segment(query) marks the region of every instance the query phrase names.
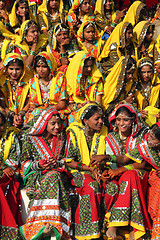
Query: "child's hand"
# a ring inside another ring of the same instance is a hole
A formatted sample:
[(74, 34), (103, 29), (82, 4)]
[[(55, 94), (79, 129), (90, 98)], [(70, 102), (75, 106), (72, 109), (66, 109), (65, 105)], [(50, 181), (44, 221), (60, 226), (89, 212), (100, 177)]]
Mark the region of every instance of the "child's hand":
[(110, 180), (110, 177), (108, 173), (109, 170), (107, 169), (103, 171), (101, 175), (101, 180), (106, 183)]
[(118, 175), (119, 175), (120, 171), (119, 173), (119, 169), (109, 169), (108, 171), (108, 175), (109, 175), (111, 179)]

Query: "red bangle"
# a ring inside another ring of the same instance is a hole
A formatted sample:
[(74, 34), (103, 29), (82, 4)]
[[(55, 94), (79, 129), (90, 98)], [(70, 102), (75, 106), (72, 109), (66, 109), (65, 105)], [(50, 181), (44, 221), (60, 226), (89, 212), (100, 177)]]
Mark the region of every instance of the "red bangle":
[(77, 169), (77, 165), (78, 167), (79, 162), (78, 162), (75, 167), (76, 171)]
[(85, 164), (82, 164), (81, 167), (81, 172), (82, 170), (82, 169)]

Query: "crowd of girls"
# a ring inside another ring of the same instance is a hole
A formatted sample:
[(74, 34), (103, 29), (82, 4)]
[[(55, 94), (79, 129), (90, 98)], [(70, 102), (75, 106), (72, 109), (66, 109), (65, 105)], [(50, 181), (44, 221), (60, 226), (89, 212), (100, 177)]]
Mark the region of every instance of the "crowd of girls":
[[(156, 240), (160, 239), (160, 189), (160, 62), (160, 5), (157, 0), (148, 1), (88, 0), (0, 0), (0, 211), (0, 239), (20, 240), (57, 239), (104, 239)], [(26, 220), (23, 216), (21, 190), (25, 191), (29, 201)]]

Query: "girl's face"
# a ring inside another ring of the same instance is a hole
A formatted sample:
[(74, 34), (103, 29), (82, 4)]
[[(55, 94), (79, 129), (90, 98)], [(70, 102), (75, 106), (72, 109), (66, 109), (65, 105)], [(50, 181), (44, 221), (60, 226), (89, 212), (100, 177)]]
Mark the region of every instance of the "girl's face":
[(112, 3), (113, 5), (112, 0), (106, 0), (105, 5), (105, 9), (107, 10), (111, 10), (112, 8)]
[(0, 138), (2, 138), (2, 135), (5, 130), (5, 124), (0, 116)]
[(118, 129), (121, 133), (126, 133), (131, 131), (132, 127), (133, 119), (129, 117), (128, 113), (126, 111), (122, 111), (124, 112), (119, 113), (116, 118), (116, 125)]
[(153, 147), (160, 148), (160, 142), (155, 136), (155, 135), (151, 129), (148, 136), (148, 140), (147, 138), (148, 142), (148, 146), (150, 147)]
[(126, 42), (130, 42), (132, 40), (133, 34), (133, 29), (131, 28), (127, 30), (126, 30), (125, 34), (125, 38)]
[(150, 27), (147, 32), (145, 39), (145, 41), (150, 42), (152, 41), (153, 33), (153, 29), (154, 28)]
[(82, 76), (84, 78), (85, 78), (91, 75), (92, 70), (94, 62), (92, 61), (94, 60), (89, 60), (87, 61), (86, 61), (83, 67)]
[(98, 110), (93, 116), (86, 120), (87, 119), (84, 119), (84, 123), (88, 125), (90, 129), (96, 131), (100, 131), (102, 129), (103, 123), (103, 114), (101, 114)]
[(34, 27), (31, 27), (28, 31), (25, 39), (27, 43), (33, 43), (38, 41), (38, 34), (39, 36), (38, 27), (36, 26), (32, 26)]
[(5, 5), (5, 1), (4, 0), (0, 0), (0, 10), (2, 10), (3, 9)]
[(50, 0), (49, 3), (49, 7), (52, 9), (57, 9), (58, 11), (59, 7), (59, 3), (60, 5), (59, 0)]
[(86, 14), (89, 13), (90, 9), (90, 0), (84, 0), (80, 6), (81, 13), (82, 12)]
[(46, 131), (50, 134), (54, 136), (57, 136), (59, 132), (60, 126), (60, 120), (59, 116), (52, 116), (52, 117), (48, 122), (46, 129)]
[(49, 76), (50, 70), (46, 64), (44, 63), (40, 63), (42, 64), (37, 64), (36, 67), (36, 72), (39, 76), (41, 78), (47, 78)]
[(151, 81), (154, 73), (152, 68), (148, 65), (144, 65), (141, 69), (140, 71), (140, 75), (143, 82), (147, 82)]
[(23, 72), (23, 68), (16, 63), (12, 63), (9, 67), (8, 65), (7, 72), (10, 79), (11, 80), (15, 81), (19, 80), (19, 79), (21, 76)]
[(26, 16), (29, 11), (29, 8), (27, 3), (20, 3), (17, 10), (17, 15), (21, 17)]
[(127, 72), (126, 73), (125, 78), (126, 82), (128, 82), (133, 79), (133, 78), (135, 71), (133, 68), (132, 70), (131, 70)]
[(56, 38), (57, 42), (61, 44), (62, 42), (63, 44), (64, 40), (68, 39), (69, 41), (69, 38), (68, 31), (60, 31), (56, 36)]
[(88, 27), (88, 28), (84, 30), (84, 40), (86, 40), (88, 42), (92, 42), (94, 40), (95, 34), (95, 29), (92, 27)]

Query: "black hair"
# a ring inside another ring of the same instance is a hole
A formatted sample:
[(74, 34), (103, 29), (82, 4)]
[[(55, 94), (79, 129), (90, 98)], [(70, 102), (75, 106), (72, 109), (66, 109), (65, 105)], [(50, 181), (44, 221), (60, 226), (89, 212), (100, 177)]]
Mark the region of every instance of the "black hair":
[(125, 111), (125, 113), (126, 111), (129, 116), (130, 117), (135, 119), (136, 117), (135, 113), (132, 113), (127, 107), (123, 106), (121, 107), (116, 111), (115, 115), (117, 118), (118, 114), (119, 114)]
[(146, 35), (147, 35), (150, 29), (151, 27), (153, 32), (155, 28), (155, 25), (150, 24), (147, 29)]
[(94, 105), (92, 106), (91, 107), (84, 116), (82, 122), (84, 126), (85, 124), (84, 123), (84, 119), (88, 120), (90, 118), (97, 112), (99, 112), (101, 108), (102, 107)]
[(45, 57), (39, 55), (35, 57), (34, 68), (35, 72), (36, 70), (37, 64), (40, 59), (43, 59), (41, 60), (45, 63), (44, 64), (48, 65), (47, 66), (49, 70), (49, 67), (45, 58)]
[(131, 56), (128, 60), (126, 68), (126, 71), (130, 70), (133, 65), (135, 65), (136, 68), (136, 62)]
[(84, 60), (83, 68), (84, 67), (86, 63), (90, 60), (93, 61), (93, 65), (95, 62), (95, 58), (92, 56), (89, 57)]
[[(26, 0), (20, 0), (16, 3), (15, 7), (16, 11), (17, 12), (19, 5), (24, 3), (27, 4), (29, 10), (29, 8), (28, 1)], [(22, 24), (22, 20), (21, 16), (20, 16), (16, 14), (20, 23)], [(26, 15), (26, 20), (29, 20), (30, 19), (29, 15), (29, 11)]]
[(130, 29), (133, 29), (133, 26), (130, 22), (127, 27), (125, 32)]
[(3, 124), (5, 124), (7, 120), (6, 119), (5, 115), (1, 112), (0, 113), (0, 117), (2, 120)]
[(7, 65), (6, 67), (8, 68), (9, 66), (15, 63), (19, 65), (18, 66), (22, 67), (23, 70), (24, 68), (24, 64), (22, 60), (16, 58), (16, 59), (11, 60)]
[(153, 124), (150, 129), (152, 129), (152, 131), (156, 138), (160, 141), (160, 129), (157, 124)]
[(67, 27), (68, 26), (63, 23), (59, 24), (56, 28), (56, 32), (57, 31), (61, 28), (63, 28), (67, 30), (68, 30), (68, 34), (69, 32), (69, 28)]

